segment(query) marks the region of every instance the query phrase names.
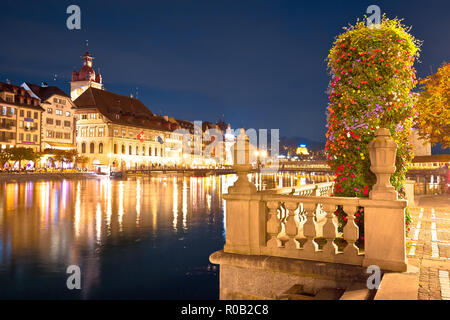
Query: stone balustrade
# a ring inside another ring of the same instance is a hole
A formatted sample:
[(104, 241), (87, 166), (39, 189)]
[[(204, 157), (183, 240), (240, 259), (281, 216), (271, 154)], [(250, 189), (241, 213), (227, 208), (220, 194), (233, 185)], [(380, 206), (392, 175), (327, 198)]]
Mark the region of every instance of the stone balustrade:
[(271, 189), (262, 191), (266, 193), (287, 194), (303, 196), (331, 196), (332, 192), (333, 192), (334, 182), (324, 182), (322, 183), (313, 184), (309, 184), (298, 186), (290, 187), (286, 187)]
[[(223, 252), (228, 253), (281, 257), (361, 266), (378, 265), (382, 270), (405, 271), (407, 264), (405, 248), (405, 209), (407, 201), (398, 199), (397, 194), (388, 179), (395, 169), (394, 163), (397, 144), (391, 138), (388, 130), (382, 128), (377, 131), (376, 137), (369, 145), (372, 172), (377, 176), (377, 182), (367, 198), (331, 197), (329, 192), (333, 189), (333, 184), (307, 186), (296, 188), (258, 192), (253, 184), (248, 179), (247, 174), (251, 168), (247, 163), (235, 166), (239, 178), (226, 196), (226, 241)], [(359, 248), (355, 245), (359, 237), (359, 230), (354, 221), (356, 212), (360, 207), (364, 208), (364, 248)], [(338, 231), (336, 218), (334, 213), (338, 206), (342, 207), (348, 218), (341, 235)], [(345, 247), (340, 250), (334, 241), (338, 238), (346, 241)]]

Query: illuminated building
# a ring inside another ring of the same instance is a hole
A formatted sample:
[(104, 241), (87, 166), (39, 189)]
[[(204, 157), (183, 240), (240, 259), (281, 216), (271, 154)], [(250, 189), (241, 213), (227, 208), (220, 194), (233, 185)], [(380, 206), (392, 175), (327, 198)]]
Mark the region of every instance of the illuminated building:
[(302, 144), (296, 149), (296, 154), (299, 155), (309, 155), (308, 149), (307, 149), (306, 145)]
[(0, 143), (2, 148), (15, 147), (24, 147), (31, 148), (37, 152), (41, 151), (41, 134), (41, 117), (43, 109), (40, 105), (40, 100), (29, 93), (24, 88), (6, 83), (0, 82)]
[(23, 83), (22, 87), (26, 89), (29, 94), (39, 99), (44, 111), (42, 115), (42, 125), (41, 148), (42, 151), (50, 149), (70, 150), (75, 148), (75, 136), (74, 138), (75, 128), (74, 105), (70, 97), (57, 87), (44, 84), (40, 86), (28, 83)]
[(82, 58), (82, 68), (77, 72), (75, 69), (72, 73), (71, 90), (71, 96), (72, 100), (74, 100), (90, 87), (100, 89), (104, 89), (102, 82), (102, 77), (99, 72), (96, 74), (93, 68), (93, 64), (92, 60), (95, 59), (87, 51)]
[(87, 165), (89, 169), (106, 172), (109, 168), (114, 171), (125, 169), (139, 169), (144, 166), (161, 165), (174, 165), (181, 160), (181, 149), (173, 145), (178, 140), (181, 145), (182, 137), (175, 135), (178, 139), (169, 139), (172, 131), (178, 128), (178, 124), (171, 122), (167, 118), (155, 115), (141, 102), (137, 99), (98, 89), (90, 86), (74, 102), (76, 109), (75, 113), (76, 119), (76, 135), (77, 149), (80, 155), (86, 156), (89, 160)]

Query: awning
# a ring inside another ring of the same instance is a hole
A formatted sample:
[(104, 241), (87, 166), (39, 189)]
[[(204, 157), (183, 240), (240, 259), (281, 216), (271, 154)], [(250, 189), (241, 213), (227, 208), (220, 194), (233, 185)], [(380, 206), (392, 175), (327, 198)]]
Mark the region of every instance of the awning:
[(48, 147), (46, 148), (63, 149), (74, 149), (77, 147), (73, 144), (68, 143), (54, 142), (45, 142), (45, 143)]

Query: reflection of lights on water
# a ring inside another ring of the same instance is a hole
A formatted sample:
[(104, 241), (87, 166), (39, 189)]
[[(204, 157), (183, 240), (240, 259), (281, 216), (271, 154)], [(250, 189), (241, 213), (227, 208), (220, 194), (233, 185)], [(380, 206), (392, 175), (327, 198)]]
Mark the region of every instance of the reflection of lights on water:
[(96, 217), (96, 237), (97, 243), (101, 244), (100, 243), (101, 235), (102, 214), (102, 212), (100, 202), (97, 202)]
[(69, 190), (67, 180), (63, 180), (62, 182), (61, 193), (61, 198), (63, 213), (66, 208), (67, 195)]
[(76, 190), (76, 192), (75, 213), (74, 222), (75, 235), (77, 238), (80, 234), (80, 226), (81, 206), (81, 198), (80, 183), (78, 180)]
[(177, 226), (178, 220), (177, 222), (178, 216), (178, 189), (176, 177), (174, 177), (173, 180), (173, 228), (176, 232), (177, 230)]
[(209, 212), (211, 209), (211, 196), (212, 195), (208, 194), (206, 196), (207, 208)]
[(31, 181), (25, 183), (25, 204), (27, 208), (29, 208), (33, 206), (33, 182)]
[(187, 227), (187, 189), (187, 185), (186, 178), (183, 179), (182, 196), (182, 204), (183, 222), (183, 227), (186, 231)]
[(137, 179), (136, 194), (136, 225), (139, 226), (140, 217), (141, 211), (141, 183), (140, 179)]
[(108, 180), (107, 188), (107, 197), (106, 199), (107, 203), (106, 218), (106, 222), (108, 230), (108, 234), (110, 232), (112, 211), (112, 185), (111, 180)]
[(123, 224), (124, 206), (124, 202), (123, 204), (124, 199), (123, 195), (124, 191), (124, 188), (123, 181), (120, 181), (119, 184), (119, 202), (118, 215), (119, 231), (122, 232), (123, 228), (122, 222)]

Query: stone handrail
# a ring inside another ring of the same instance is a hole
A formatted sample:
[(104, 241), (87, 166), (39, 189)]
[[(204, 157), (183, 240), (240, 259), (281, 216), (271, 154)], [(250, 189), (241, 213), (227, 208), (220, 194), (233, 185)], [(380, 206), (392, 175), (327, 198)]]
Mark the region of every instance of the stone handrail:
[[(310, 190), (316, 190), (314, 185), (302, 187), (306, 194), (294, 193), (285, 190), (268, 192), (258, 192), (253, 184), (249, 182), (247, 176), (250, 166), (243, 164), (235, 167), (239, 177), (234, 186), (229, 188), (229, 193), (223, 196), (226, 200), (226, 242), (224, 248), (224, 252), (252, 255), (263, 255), (365, 266), (376, 265), (385, 270), (398, 271), (406, 271), (405, 226), (404, 210), (407, 204), (407, 200), (398, 200), (396, 192), (389, 182), (389, 178), (395, 169), (394, 165), (396, 146), (387, 129), (378, 129), (376, 138), (369, 145), (372, 172), (377, 176), (377, 182), (367, 198), (332, 197), (308, 194)], [(356, 214), (360, 207), (364, 208), (364, 251), (362, 252), (355, 244), (359, 238), (359, 230), (354, 221)], [(347, 215), (347, 221), (340, 235), (337, 229), (337, 220), (334, 214), (339, 205)], [(334, 241), (337, 237), (346, 241), (347, 245), (340, 252)], [(333, 185), (323, 186), (323, 190), (331, 189)]]
[(286, 194), (304, 196), (330, 196), (333, 191), (334, 182), (323, 182), (323, 183), (300, 185), (302, 186), (285, 187), (272, 189), (262, 191), (266, 193)]

